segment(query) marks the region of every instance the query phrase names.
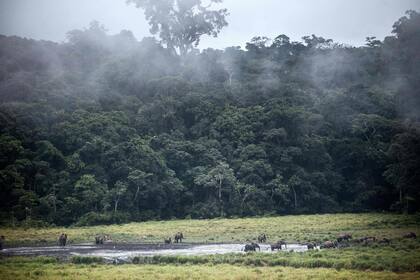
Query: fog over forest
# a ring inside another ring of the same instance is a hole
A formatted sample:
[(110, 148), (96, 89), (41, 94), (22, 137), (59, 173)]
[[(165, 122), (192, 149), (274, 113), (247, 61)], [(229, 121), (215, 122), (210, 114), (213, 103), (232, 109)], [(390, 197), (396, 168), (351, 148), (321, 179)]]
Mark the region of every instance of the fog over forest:
[(131, 31), (109, 32), (101, 22), (93, 21), (86, 27), (68, 31), (64, 40), (35, 40), (27, 36), (0, 35), (0, 220), (1, 224), (66, 225), (89, 225), (178, 218), (205, 218), (316, 213), (386, 211), (409, 213), (420, 211), (420, 13), (414, 9), (398, 15), (388, 27), (388, 36), (383, 38), (368, 37), (363, 45), (353, 46), (311, 33), (295, 39), (281, 32), (268, 38), (264, 29), (242, 47), (204, 48), (198, 43), (207, 35), (206, 43), (229, 28), (229, 15), (236, 12), (220, 1), (213, 0), (213, 5), (197, 0), (172, 1), (130, 0), (126, 6), (149, 24), (151, 35), (140, 38)]
[[(245, 43), (255, 36), (265, 36), (273, 38), (280, 34), (286, 34), (294, 41), (300, 41), (303, 36), (314, 34), (345, 44), (356, 46), (364, 45), (366, 36), (375, 36), (381, 40), (390, 35), (392, 24), (408, 10), (420, 10), (420, 2), (416, 0), (336, 0), (332, 1), (328, 0), (225, 0), (215, 6), (222, 8), (227, 8), (229, 12), (227, 19), (229, 25), (221, 31), (217, 38), (203, 36), (199, 49), (213, 48), (222, 49), (231, 46), (238, 46), (245, 47)], [(112, 34), (125, 30), (131, 30), (137, 39), (150, 36), (148, 24), (141, 11), (133, 8), (133, 4), (127, 5), (125, 0), (59, 0), (0, 0), (0, 34), (7, 35), (15, 35), (40, 40), (48, 40), (56, 42), (66, 41), (66, 33), (70, 30), (86, 28), (93, 20), (99, 21)]]

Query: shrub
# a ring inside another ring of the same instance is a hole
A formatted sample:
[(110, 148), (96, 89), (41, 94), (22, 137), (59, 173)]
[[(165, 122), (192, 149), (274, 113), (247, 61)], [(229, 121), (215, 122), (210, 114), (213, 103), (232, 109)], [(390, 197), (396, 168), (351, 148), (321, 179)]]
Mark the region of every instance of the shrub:
[(127, 214), (123, 213), (106, 213), (100, 214), (102, 213), (89, 212), (81, 217), (77, 223), (76, 222), (75, 226), (88, 226), (103, 225), (120, 224), (125, 223), (129, 221), (129, 217)]
[(42, 220), (29, 219), (25, 219), (19, 223), (19, 225), (25, 228), (43, 228), (48, 227), (51, 225), (46, 222)]
[(104, 263), (104, 259), (100, 257), (93, 257), (79, 256), (75, 256), (71, 258), (71, 262), (75, 264), (87, 264), (100, 263)]

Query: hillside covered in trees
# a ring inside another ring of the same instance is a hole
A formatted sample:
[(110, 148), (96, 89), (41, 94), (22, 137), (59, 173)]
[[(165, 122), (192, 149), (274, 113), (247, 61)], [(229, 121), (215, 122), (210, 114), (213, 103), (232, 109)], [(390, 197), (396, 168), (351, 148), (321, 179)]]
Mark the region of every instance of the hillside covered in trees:
[(24, 222), (77, 225), (178, 218), (203, 218), (282, 214), (373, 211), (419, 211), (420, 201), (420, 14), (411, 10), (391, 27), (393, 35), (381, 41), (370, 36), (365, 46), (357, 47), (342, 45), (315, 35), (304, 37), (302, 42), (293, 42), (285, 34), (272, 39), (255, 37), (244, 48), (232, 47), (221, 50), (184, 50), (181, 56), (151, 37), (137, 41), (129, 30), (110, 36), (101, 25), (95, 22), (87, 29), (70, 31), (66, 43), (55, 43), (0, 35), (0, 220), (5, 224)]

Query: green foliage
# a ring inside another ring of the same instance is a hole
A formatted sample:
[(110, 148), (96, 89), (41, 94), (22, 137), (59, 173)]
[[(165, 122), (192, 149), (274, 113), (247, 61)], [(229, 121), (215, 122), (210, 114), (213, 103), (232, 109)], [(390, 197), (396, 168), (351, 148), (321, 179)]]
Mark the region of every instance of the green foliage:
[(207, 34), (216, 37), (223, 27), (227, 25), (225, 18), (228, 14), (226, 9), (210, 10), (210, 4), (222, 2), (222, 0), (210, 0), (208, 5), (204, 5), (201, 0), (174, 0), (170, 1), (154, 0), (128, 0), (127, 2), (131, 2), (144, 10), (146, 18), (151, 26), (150, 30), (152, 34), (158, 34), (164, 44), (171, 50), (178, 50), (183, 56), (199, 44), (201, 36)]
[[(134, 264), (126, 264), (115, 266), (97, 263), (87, 264), (59, 263), (44, 263), (38, 258), (7, 258), (12, 261), (0, 262), (0, 268), (2, 272), (2, 279), (7, 279), (22, 280), (30, 278), (39, 279), (98, 279), (109, 278), (114, 279), (121, 278), (121, 274), (126, 279), (220, 279), (225, 280), (232, 279), (283, 279), (287, 280), (300, 279), (384, 279), (399, 280), (418, 279), (420, 272), (413, 272), (398, 273), (387, 271), (351, 270), (327, 268), (300, 268), (273, 266), (274, 267), (262, 266), (218, 264), (220, 265), (196, 264), (180, 265), (174, 264), (156, 265), (144, 264), (140, 265)], [(323, 261), (314, 261), (314, 267)]]
[(85, 214), (78, 220), (78, 222), (74, 225), (79, 226), (90, 226), (101, 225), (120, 224), (125, 223), (129, 221), (129, 215), (125, 213), (107, 213), (103, 214), (92, 212), (90, 212)]
[(143, 257), (134, 257), (132, 261), (135, 264), (164, 264), (168, 265), (172, 264), (181, 265), (215, 265), (226, 264), (258, 267), (265, 266), (278, 266), (300, 268), (326, 268), (363, 270), (380, 271), (387, 270), (397, 272), (415, 272), (420, 270), (419, 262), (419, 248), (414, 249), (403, 246), (395, 246), (399, 248), (386, 247), (370, 248), (351, 248), (336, 250), (337, 249), (301, 253), (287, 252), (280, 252), (272, 254), (256, 253), (201, 256), (165, 256)]
[(104, 263), (104, 259), (100, 257), (92, 257), (78, 256), (74, 256), (71, 258), (71, 262), (75, 264), (91, 264), (98, 263), (96, 264)]
[[(88, 29), (69, 31), (68, 42), (60, 44), (0, 35), (0, 217), (3, 224), (18, 224), (23, 221), (41, 221), (61, 225), (77, 224), (82, 225), (191, 217), (200, 218), (282, 214), (377, 211), (417, 212), (420, 204), (419, 168), (420, 164), (419, 104), (418, 91), (420, 87), (418, 50), (420, 46), (419, 13), (411, 11), (393, 25), (393, 34), (381, 42), (369, 37), (365, 46), (355, 48), (343, 46), (318, 36), (305, 36), (302, 42), (294, 42), (283, 34), (275, 38), (255, 37), (245, 49), (191, 51), (202, 34), (216, 35), (225, 24), (226, 10), (211, 10), (199, 1), (131, 1), (144, 9), (155, 33), (160, 35), (165, 47), (149, 37), (138, 42), (128, 30), (112, 36), (96, 21)], [(191, 34), (183, 42), (178, 39), (186, 31), (172, 29), (181, 20), (192, 20)], [(157, 13), (156, 7), (165, 8), (161, 19)], [(173, 54), (174, 48), (187, 53), (181, 56)], [(161, 20), (170, 20), (170, 26), (161, 26)]]

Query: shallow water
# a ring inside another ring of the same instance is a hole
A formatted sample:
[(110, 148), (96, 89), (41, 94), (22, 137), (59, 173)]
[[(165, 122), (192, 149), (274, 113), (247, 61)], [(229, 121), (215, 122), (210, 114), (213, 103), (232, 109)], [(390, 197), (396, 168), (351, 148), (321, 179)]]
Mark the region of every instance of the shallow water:
[[(123, 251), (115, 250), (99, 250), (85, 254), (77, 254), (80, 255), (85, 255), (107, 257), (121, 257), (148, 256), (152, 256), (161, 255), (165, 256), (178, 255), (191, 256), (210, 255), (217, 254), (240, 253), (246, 253), (243, 251), (245, 244), (213, 244), (211, 245), (200, 245), (194, 246), (190, 248), (180, 249), (172, 249), (150, 250)], [(283, 249), (282, 251), (289, 251), (302, 252), (307, 251), (307, 247), (303, 245), (293, 244), (287, 245), (287, 249)], [(265, 253), (272, 253), (270, 245), (260, 244), (260, 252)]]
[[(190, 244), (168, 245), (134, 244), (111, 244), (106, 246), (102, 245), (98, 246), (92, 245), (72, 245), (64, 247), (55, 246), (35, 247), (20, 247), (4, 249), (1, 254), (12, 256), (61, 256), (65, 257), (72, 256), (91, 256), (102, 257), (109, 260), (120, 260), (122, 261), (131, 259), (137, 256), (171, 256), (175, 255), (192, 256), (196, 256), (233, 253), (244, 253), (244, 244), (206, 244), (204, 245)], [(307, 251), (306, 245), (294, 244), (289, 244), (281, 251), (286, 251), (303, 252)], [(273, 253), (268, 244), (260, 244), (260, 253)]]
[(58, 246), (31, 247), (25, 247), (7, 248), (2, 250), (1, 253), (5, 255), (53, 255), (57, 253), (63, 254), (70, 253), (73, 251), (80, 250), (93, 250), (97, 247), (93, 246), (80, 245), (76, 245), (72, 246), (68, 246), (64, 247)]

